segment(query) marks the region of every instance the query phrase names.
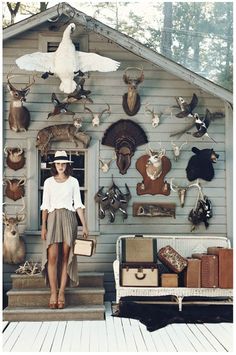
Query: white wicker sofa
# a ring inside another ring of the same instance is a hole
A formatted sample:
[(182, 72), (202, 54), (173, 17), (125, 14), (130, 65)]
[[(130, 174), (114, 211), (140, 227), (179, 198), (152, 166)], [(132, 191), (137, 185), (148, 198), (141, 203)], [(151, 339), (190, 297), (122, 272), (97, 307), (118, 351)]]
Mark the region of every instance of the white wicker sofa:
[[(113, 263), (116, 291), (116, 303), (119, 303), (121, 297), (133, 296), (138, 298), (145, 296), (149, 297), (164, 296), (172, 296), (178, 303), (180, 312), (182, 309), (182, 302), (184, 297), (199, 297), (209, 298), (209, 304), (212, 299), (219, 299), (219, 301), (223, 299), (225, 303), (232, 303), (233, 295), (233, 289), (209, 288), (197, 288), (177, 287), (173, 288), (159, 287), (125, 287), (120, 285), (120, 266), (122, 261), (121, 258), (121, 239), (126, 238), (134, 238), (134, 235), (124, 235), (117, 238), (116, 251), (117, 258)], [(218, 246), (228, 248), (230, 248), (230, 241), (227, 237), (209, 236), (187, 235), (176, 236), (170, 235), (145, 235), (142, 237), (152, 237), (157, 239), (157, 250), (167, 245), (170, 245), (184, 257), (190, 257), (193, 253), (206, 252), (208, 247), (213, 246)]]

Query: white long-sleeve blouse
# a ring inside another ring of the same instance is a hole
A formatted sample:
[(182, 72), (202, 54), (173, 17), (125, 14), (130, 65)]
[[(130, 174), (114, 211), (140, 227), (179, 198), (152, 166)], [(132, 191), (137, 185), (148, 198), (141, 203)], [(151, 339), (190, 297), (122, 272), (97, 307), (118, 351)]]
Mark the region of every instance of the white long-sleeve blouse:
[(54, 209), (59, 209), (64, 208), (72, 211), (76, 211), (78, 207), (79, 208), (85, 208), (82, 202), (81, 197), (79, 183), (77, 179), (71, 176), (67, 180), (63, 182), (57, 182), (54, 177), (47, 178), (44, 183), (43, 198), (42, 204), (40, 207), (41, 210), (46, 210), (51, 213)]

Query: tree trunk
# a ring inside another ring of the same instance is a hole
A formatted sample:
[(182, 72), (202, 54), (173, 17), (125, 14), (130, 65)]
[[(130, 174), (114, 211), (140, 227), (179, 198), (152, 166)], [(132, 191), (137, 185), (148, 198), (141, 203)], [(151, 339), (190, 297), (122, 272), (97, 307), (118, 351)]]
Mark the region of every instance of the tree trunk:
[(161, 53), (166, 56), (170, 58), (172, 57), (172, 48), (171, 50), (172, 42), (172, 2), (164, 2), (164, 11), (163, 9), (164, 17), (164, 24), (163, 29), (161, 35)]
[(16, 3), (15, 8), (13, 8), (11, 3), (9, 2), (7, 2), (7, 6), (9, 10), (11, 17), (11, 25), (15, 23), (15, 18), (19, 10), (20, 6), (21, 3), (19, 2)]

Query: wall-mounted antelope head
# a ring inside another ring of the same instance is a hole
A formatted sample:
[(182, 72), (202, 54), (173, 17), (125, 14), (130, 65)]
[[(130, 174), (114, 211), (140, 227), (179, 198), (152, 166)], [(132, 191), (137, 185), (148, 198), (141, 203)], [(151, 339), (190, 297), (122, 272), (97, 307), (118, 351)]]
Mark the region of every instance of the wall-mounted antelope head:
[(179, 158), (181, 153), (181, 148), (182, 150), (183, 146), (187, 144), (187, 142), (182, 143), (180, 146), (176, 145), (172, 140), (171, 145), (172, 143), (172, 149), (174, 156), (175, 161), (178, 161)]
[(152, 110), (148, 108), (148, 104), (146, 104), (145, 107), (145, 113), (150, 113), (152, 118), (152, 127), (154, 128), (158, 126), (160, 122), (160, 119), (163, 113), (161, 111), (159, 114), (155, 113), (154, 108)]
[(21, 169), (24, 165), (25, 163), (24, 151), (18, 144), (18, 147), (11, 148), (6, 146), (4, 149), (4, 152), (6, 155), (7, 156), (6, 161), (8, 167), (16, 171), (17, 170)]
[(110, 166), (113, 160), (116, 160), (116, 154), (117, 153), (113, 152), (113, 155), (111, 159), (107, 161), (103, 160), (100, 158), (99, 157), (100, 167), (101, 171), (105, 173), (108, 172), (109, 168), (110, 170)]
[(6, 212), (3, 212), (3, 222), (5, 226), (4, 230), (3, 253), (3, 259), (4, 263), (14, 264), (18, 264), (23, 262), (25, 258), (25, 245), (23, 239), (19, 235), (18, 223), (24, 220), (26, 216), (23, 212), (25, 208), (24, 199), (23, 199), (23, 208), (17, 213), (15, 217), (9, 217)]
[(160, 149), (159, 151), (155, 151), (149, 148), (148, 152), (149, 156), (149, 159), (147, 160), (146, 169), (147, 176), (152, 180), (156, 180), (161, 175), (162, 171), (162, 157), (165, 156), (165, 149)]
[(26, 177), (19, 179), (13, 178), (15, 179), (4, 179), (4, 184), (6, 185), (5, 192), (6, 196), (11, 199), (15, 201), (19, 199), (25, 195), (25, 191), (24, 186), (26, 182)]
[[(125, 69), (125, 71), (123, 77), (124, 82), (128, 85), (128, 92), (123, 95), (123, 108), (126, 114), (130, 116), (136, 115), (140, 108), (140, 96), (138, 93), (138, 85), (144, 81), (144, 77), (143, 68), (129, 67)], [(130, 78), (132, 77), (127, 74), (127, 72), (132, 69), (135, 69), (141, 72), (141, 74), (135, 78)]]
[(85, 106), (84, 107), (84, 111), (86, 111), (90, 113), (91, 113), (92, 117), (92, 124), (95, 128), (96, 125), (96, 127), (100, 125), (100, 120), (103, 114), (107, 112), (110, 116), (111, 113), (110, 106), (111, 105), (107, 104), (107, 108), (103, 110), (103, 111), (99, 113), (95, 113), (89, 108)]
[(198, 182), (196, 183), (189, 184), (186, 186), (179, 186), (173, 183), (173, 179), (171, 179), (170, 183), (170, 187), (173, 192), (177, 192), (179, 197), (181, 207), (184, 207), (186, 195), (188, 189), (192, 187), (196, 187), (200, 190), (201, 188), (199, 183)]
[(27, 108), (23, 106), (23, 102), (26, 101), (26, 97), (28, 94), (30, 90), (30, 86), (31, 86), (35, 83), (34, 76), (32, 82), (28, 84), (25, 88), (19, 90), (14, 87), (10, 82), (10, 78), (14, 77), (14, 75), (10, 77), (9, 78), (9, 73), (7, 76), (7, 85), (10, 92), (11, 98), (9, 114), (9, 117), (8, 117), (10, 129), (16, 132), (23, 131), (27, 131), (28, 128), (30, 123), (30, 114)]

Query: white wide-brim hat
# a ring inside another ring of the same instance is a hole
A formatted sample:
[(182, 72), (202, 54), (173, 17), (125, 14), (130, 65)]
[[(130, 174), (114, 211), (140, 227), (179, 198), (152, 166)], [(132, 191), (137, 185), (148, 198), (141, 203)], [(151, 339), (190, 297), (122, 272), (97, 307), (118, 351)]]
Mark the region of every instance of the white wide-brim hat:
[(57, 163), (73, 163), (73, 161), (69, 160), (67, 153), (64, 151), (56, 151), (54, 156), (54, 160), (51, 162), (50, 163), (50, 164)]

